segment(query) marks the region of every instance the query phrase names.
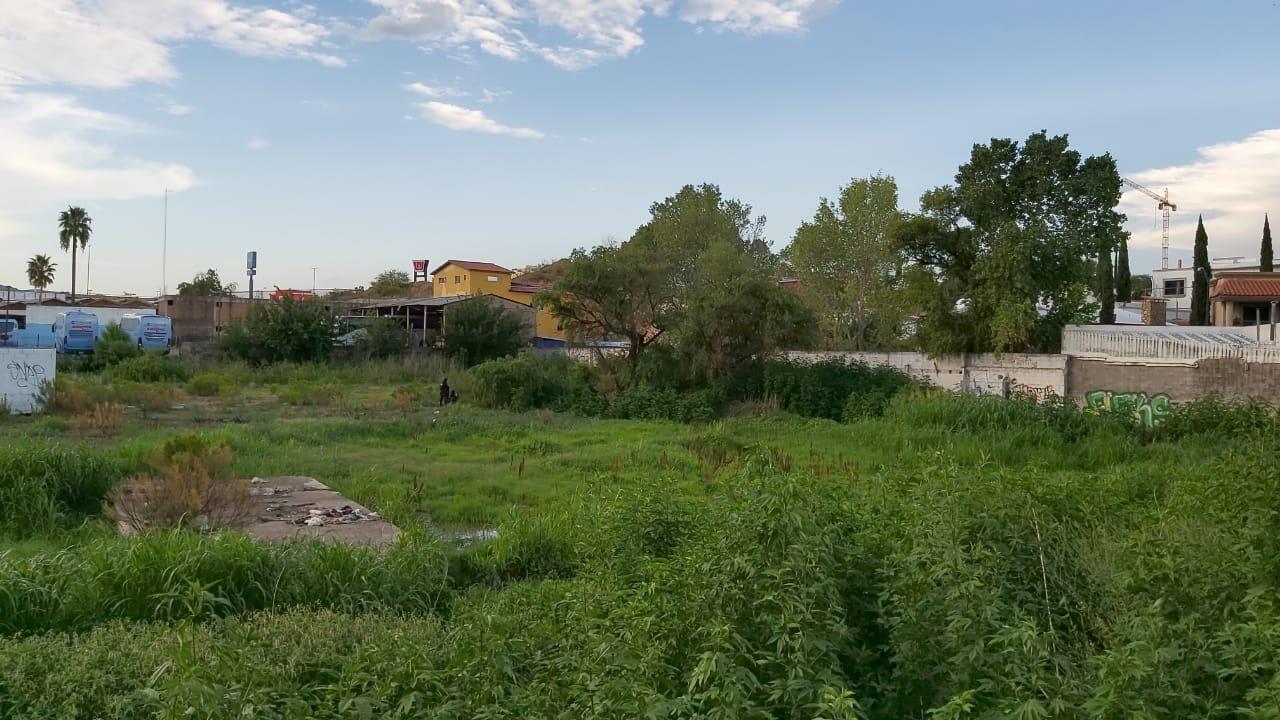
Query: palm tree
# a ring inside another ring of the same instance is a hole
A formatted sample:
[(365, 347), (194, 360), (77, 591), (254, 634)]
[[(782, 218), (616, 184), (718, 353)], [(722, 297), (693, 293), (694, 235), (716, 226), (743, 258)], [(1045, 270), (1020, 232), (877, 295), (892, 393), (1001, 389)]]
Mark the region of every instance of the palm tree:
[(29, 260), (27, 266), (27, 278), (32, 287), (39, 291), (39, 301), (43, 300), (43, 292), (54, 280), (56, 266), (47, 255), (39, 254)]
[(61, 248), (65, 251), (70, 250), (72, 262), (71, 295), (71, 300), (74, 304), (76, 297), (76, 266), (77, 246), (81, 249), (86, 247), (92, 234), (92, 220), (83, 208), (73, 206), (60, 213), (59, 220), (60, 234), (59, 238)]

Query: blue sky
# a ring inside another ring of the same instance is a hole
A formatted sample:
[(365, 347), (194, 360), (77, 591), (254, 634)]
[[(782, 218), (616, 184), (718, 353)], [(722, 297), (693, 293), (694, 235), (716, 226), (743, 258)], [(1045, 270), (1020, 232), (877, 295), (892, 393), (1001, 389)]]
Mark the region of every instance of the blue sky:
[[(60, 264), (59, 288), (68, 284), (69, 261), (56, 248), (55, 214), (69, 203), (84, 205), (97, 221), (90, 284), (95, 291), (153, 293), (161, 288), (162, 193), (169, 186), (168, 286), (210, 266), (242, 284), (244, 251), (260, 252), (259, 286), (310, 287), (313, 267), (320, 287), (351, 287), (392, 266), (407, 269), (412, 258), (467, 258), (520, 266), (566, 255), (574, 248), (629, 236), (653, 203), (687, 183), (713, 182), (768, 216), (767, 235), (780, 249), (819, 201), (852, 178), (880, 172), (897, 177), (903, 209), (914, 210), (921, 191), (949, 181), (974, 142), (1038, 131), (1066, 132), (1083, 153), (1112, 152), (1124, 174), (1170, 192), (1181, 208), (1175, 219), (1172, 257), (1187, 257), (1196, 213), (1205, 213), (1213, 255), (1255, 255), (1263, 216), (1280, 198), (1280, 94), (1276, 94), (1280, 10), (1274, 2), (872, 3), (832, 0), (343, 0), (310, 4), (245, 0), (48, 0), (0, 7), (0, 167), (0, 283), (22, 284), (26, 257), (48, 251)], [(1132, 217), (1134, 272), (1155, 267), (1160, 253), (1153, 204), (1130, 192), (1122, 206)]]

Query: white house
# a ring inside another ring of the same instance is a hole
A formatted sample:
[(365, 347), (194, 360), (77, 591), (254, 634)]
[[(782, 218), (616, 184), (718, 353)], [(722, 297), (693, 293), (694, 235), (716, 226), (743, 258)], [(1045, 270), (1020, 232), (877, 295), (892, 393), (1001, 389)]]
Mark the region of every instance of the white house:
[[(1152, 298), (1165, 299), (1168, 320), (1176, 322), (1185, 322), (1189, 320), (1194, 274), (1193, 267), (1179, 259), (1176, 267), (1167, 269), (1157, 269), (1152, 271)], [(1232, 271), (1257, 271), (1261, 269), (1258, 259), (1242, 257), (1210, 258), (1210, 266), (1213, 273)]]

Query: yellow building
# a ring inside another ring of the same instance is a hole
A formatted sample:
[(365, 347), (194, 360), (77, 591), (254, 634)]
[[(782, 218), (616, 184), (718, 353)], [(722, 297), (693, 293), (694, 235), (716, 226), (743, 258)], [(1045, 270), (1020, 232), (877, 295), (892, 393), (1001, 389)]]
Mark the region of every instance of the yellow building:
[[(543, 287), (520, 283), (513, 271), (493, 263), (457, 260), (448, 260), (432, 271), (434, 297), (441, 297), (463, 295), (490, 294), (532, 306), (534, 297)], [(539, 339), (563, 342), (566, 337), (557, 320), (546, 309), (537, 309), (536, 334)]]

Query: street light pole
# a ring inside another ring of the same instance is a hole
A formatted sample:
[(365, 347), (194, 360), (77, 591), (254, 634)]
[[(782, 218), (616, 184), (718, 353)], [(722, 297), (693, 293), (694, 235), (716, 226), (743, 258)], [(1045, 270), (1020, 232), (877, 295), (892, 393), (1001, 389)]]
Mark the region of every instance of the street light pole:
[(313, 296), (316, 292), (316, 276), (317, 266), (312, 266), (313, 276), (313, 281), (312, 290)]

